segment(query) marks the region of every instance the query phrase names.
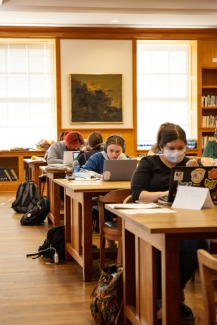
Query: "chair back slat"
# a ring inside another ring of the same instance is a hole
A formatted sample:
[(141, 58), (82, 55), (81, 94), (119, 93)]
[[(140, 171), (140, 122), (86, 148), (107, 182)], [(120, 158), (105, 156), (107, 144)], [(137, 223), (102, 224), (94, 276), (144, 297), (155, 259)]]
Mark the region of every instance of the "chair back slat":
[(209, 253), (206, 251), (202, 249), (201, 249), (197, 251), (199, 266), (200, 277), (201, 281), (202, 293), (203, 304), (203, 308), (202, 310), (199, 306), (195, 308), (195, 313), (197, 314), (195, 318), (196, 320), (196, 324), (199, 324), (199, 318), (203, 318), (203, 323), (204, 325), (217, 324), (216, 321), (216, 306), (212, 276), (212, 272), (213, 270), (217, 271), (217, 259)]

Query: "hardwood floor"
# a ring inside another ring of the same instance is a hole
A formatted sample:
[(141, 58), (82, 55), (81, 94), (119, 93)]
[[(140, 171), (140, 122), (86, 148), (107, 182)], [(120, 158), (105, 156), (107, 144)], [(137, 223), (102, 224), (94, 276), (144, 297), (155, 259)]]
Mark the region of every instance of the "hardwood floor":
[[(44, 226), (20, 226), (20, 219), (23, 214), (16, 214), (11, 208), (11, 203), (14, 201), (15, 193), (0, 193), (0, 254), (1, 258), (0, 267), (0, 324), (3, 325), (64, 325), (73, 324), (92, 325), (96, 323), (91, 319), (90, 308), (90, 295), (97, 282), (100, 272), (99, 261), (94, 261), (94, 278), (93, 282), (85, 283), (82, 278), (82, 268), (74, 261), (67, 261), (64, 265), (48, 264), (49, 259), (41, 258), (35, 259), (25, 257), (29, 253), (36, 253), (39, 245), (43, 244), (50, 225), (47, 224), (47, 219)], [(185, 292), (185, 303), (191, 308), (196, 304), (201, 303), (200, 279), (198, 272), (194, 283), (188, 283)], [(99, 246), (98, 234), (94, 234), (94, 242)]]
[(0, 193), (0, 253), (1, 257), (0, 268), (0, 325), (39, 325), (62, 325), (73, 324), (92, 325), (96, 323), (91, 319), (90, 308), (90, 294), (95, 286), (99, 277), (99, 262), (94, 260), (94, 281), (89, 283), (83, 282), (82, 275), (82, 269), (74, 260), (61, 265), (47, 264), (49, 260), (44, 258), (32, 259), (31, 257), (27, 258), (25, 254), (38, 252), (38, 245), (43, 244), (49, 227), (46, 220), (45, 226), (20, 226), (20, 219), (22, 215), (15, 213), (11, 208), (11, 203), (14, 201), (15, 193)]

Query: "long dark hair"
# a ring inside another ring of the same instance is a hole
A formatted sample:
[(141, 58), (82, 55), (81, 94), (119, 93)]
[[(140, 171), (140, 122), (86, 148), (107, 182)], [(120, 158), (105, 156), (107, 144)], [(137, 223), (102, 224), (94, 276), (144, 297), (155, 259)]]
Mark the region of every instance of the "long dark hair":
[(178, 125), (176, 125), (172, 123), (165, 123), (165, 126), (160, 129), (157, 138), (157, 143), (159, 148), (163, 148), (168, 142), (171, 142), (175, 140), (180, 139), (186, 144), (187, 144), (186, 134), (184, 130)]

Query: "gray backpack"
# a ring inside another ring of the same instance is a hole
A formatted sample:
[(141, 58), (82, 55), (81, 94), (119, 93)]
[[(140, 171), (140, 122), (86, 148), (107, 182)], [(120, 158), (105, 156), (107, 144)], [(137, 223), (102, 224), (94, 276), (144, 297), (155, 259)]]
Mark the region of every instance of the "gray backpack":
[(25, 213), (27, 212), (35, 206), (40, 199), (40, 196), (38, 188), (36, 184), (32, 181), (25, 181), (27, 182), (22, 182), (19, 186), (16, 193), (16, 200), (13, 202), (11, 207), (15, 212), (20, 213)]

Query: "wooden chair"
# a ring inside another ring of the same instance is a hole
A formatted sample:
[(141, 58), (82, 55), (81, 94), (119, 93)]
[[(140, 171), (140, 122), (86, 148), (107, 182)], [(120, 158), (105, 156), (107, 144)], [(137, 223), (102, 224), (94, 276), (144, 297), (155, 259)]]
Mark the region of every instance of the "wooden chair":
[(194, 308), (195, 320), (195, 325), (217, 325), (216, 304), (214, 296), (214, 291), (211, 274), (211, 270), (217, 270), (217, 258), (214, 257), (209, 253), (202, 249), (197, 251), (199, 266), (200, 277), (202, 290), (203, 306), (197, 306)]
[(98, 199), (99, 214), (100, 234), (100, 265), (101, 269), (104, 266), (105, 262), (105, 247), (106, 239), (112, 240), (114, 241), (118, 241), (118, 248), (117, 263), (120, 264), (122, 263), (122, 220), (119, 218), (117, 218), (117, 229), (115, 229), (109, 226), (104, 224), (104, 204), (115, 203), (123, 203), (126, 197), (130, 196), (130, 189), (118, 189), (120, 190), (115, 190), (110, 192), (103, 196), (101, 194)]
[(129, 196), (125, 198), (123, 202), (124, 204), (129, 203), (133, 203), (132, 195), (129, 195)]

